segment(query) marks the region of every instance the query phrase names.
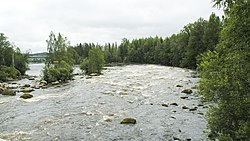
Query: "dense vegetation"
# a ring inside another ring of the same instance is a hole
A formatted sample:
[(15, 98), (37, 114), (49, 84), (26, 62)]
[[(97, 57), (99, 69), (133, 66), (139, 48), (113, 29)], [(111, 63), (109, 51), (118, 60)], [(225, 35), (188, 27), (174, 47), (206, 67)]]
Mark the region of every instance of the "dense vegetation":
[(23, 54), (21, 53), (19, 48), (17, 48), (8, 41), (6, 36), (2, 33), (0, 33), (0, 81), (6, 81), (18, 78), (20, 75), (24, 75), (26, 71), (28, 68), (27, 64), (28, 62), (27, 57), (28, 59), (28, 53)]
[(100, 49), (98, 48), (94, 48), (89, 51), (88, 58), (84, 59), (81, 64), (80, 67), (81, 69), (85, 71), (86, 74), (90, 74), (95, 73), (99, 75), (100, 73), (101, 75), (101, 71), (104, 65), (104, 56)]
[(221, 33), (221, 39), (214, 51), (210, 51), (202, 55), (201, 63), (198, 68), (201, 78), (200, 85), (200, 89), (206, 99), (215, 103), (213, 107), (210, 110), (208, 115), (209, 121), (209, 126), (214, 136), (217, 136), (220, 140), (227, 141), (237, 140), (246, 141), (250, 139), (250, 67), (250, 13), (249, 15), (250, 7), (250, 0), (215, 0), (216, 4), (221, 7), (224, 7), (226, 19), (224, 25), (224, 27)]
[(52, 31), (49, 36), (49, 40), (45, 41), (47, 42), (47, 48), (48, 52), (46, 60), (45, 65), (43, 72), (43, 79), (48, 82), (63, 81), (65, 81), (71, 79), (72, 77), (73, 67), (72, 69), (73, 62), (71, 54), (68, 50), (70, 44), (66, 37), (64, 37), (59, 33), (57, 37)]
[(154, 37), (135, 39), (130, 42), (128, 39), (124, 38), (119, 46), (115, 43), (108, 43), (104, 45), (100, 45), (91, 43), (87, 43), (79, 44), (71, 48), (76, 51), (73, 53), (77, 53), (74, 57), (75, 63), (79, 63), (84, 59), (89, 57), (89, 51), (95, 47), (103, 51), (104, 57), (106, 63), (143, 63), (160, 64), (164, 65), (184, 67), (194, 69), (197, 67), (197, 56), (202, 53), (206, 52), (208, 50), (212, 51), (219, 40), (219, 33), (222, 27), (222, 23), (219, 18), (219, 17), (214, 14), (212, 14), (208, 20), (200, 19), (193, 23), (189, 24), (182, 29), (180, 33), (171, 36), (164, 39), (160, 37)]

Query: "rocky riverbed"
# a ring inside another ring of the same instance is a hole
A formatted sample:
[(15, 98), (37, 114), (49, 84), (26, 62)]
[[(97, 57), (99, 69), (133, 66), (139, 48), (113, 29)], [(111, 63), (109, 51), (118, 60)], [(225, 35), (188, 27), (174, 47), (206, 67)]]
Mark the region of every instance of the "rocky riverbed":
[[(16, 96), (10, 96), (0, 95), (0, 140), (45, 140), (81, 140), (85, 141), (96, 140), (102, 141), (117, 140), (147, 141), (184, 140), (192, 140), (196, 141), (207, 140), (206, 126), (207, 122), (205, 116), (208, 105), (201, 102), (199, 97), (195, 96), (197, 90), (192, 89), (197, 83), (199, 79), (193, 77), (194, 72), (187, 69), (153, 65), (130, 65), (126, 66), (109, 67), (105, 70), (103, 75), (90, 78), (80, 75), (76, 75), (73, 80), (67, 83), (52, 86), (45, 89), (43, 87), (29, 93), (34, 97), (27, 99), (20, 98), (22, 93), (16, 93)], [(39, 76), (43, 65), (39, 64), (33, 64), (30, 71), (26, 72), (30, 75), (37, 76), (32, 79), (26, 79), (15, 81), (4, 85), (9, 86), (17, 85), (17, 87), (25, 85), (30, 87), (38, 85), (40, 77)], [(121, 124), (121, 121), (126, 118), (134, 119), (133, 124)]]

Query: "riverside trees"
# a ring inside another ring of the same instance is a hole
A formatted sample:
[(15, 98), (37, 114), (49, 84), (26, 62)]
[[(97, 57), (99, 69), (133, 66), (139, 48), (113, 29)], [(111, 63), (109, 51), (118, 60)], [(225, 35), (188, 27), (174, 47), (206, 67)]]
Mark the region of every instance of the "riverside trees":
[(27, 67), (28, 59), (28, 53), (22, 54), (19, 48), (14, 49), (14, 45), (13, 45), (8, 41), (6, 36), (2, 33), (0, 33), (0, 81), (5, 81), (15, 79), (19, 76), (25, 74), (26, 70), (28, 70), (28, 65)]
[(201, 63), (199, 64), (198, 69), (200, 72), (201, 79), (199, 87), (201, 91), (206, 99), (215, 103), (215, 105), (209, 111), (208, 117), (209, 127), (211, 130), (213, 135), (224, 141), (237, 140), (246, 141), (250, 139), (250, 72), (250, 13), (249, 15), (250, 7), (250, 0), (214, 0), (215, 4), (220, 7), (224, 7), (226, 19), (224, 27), (221, 33), (221, 39), (214, 51), (210, 51), (202, 55)]

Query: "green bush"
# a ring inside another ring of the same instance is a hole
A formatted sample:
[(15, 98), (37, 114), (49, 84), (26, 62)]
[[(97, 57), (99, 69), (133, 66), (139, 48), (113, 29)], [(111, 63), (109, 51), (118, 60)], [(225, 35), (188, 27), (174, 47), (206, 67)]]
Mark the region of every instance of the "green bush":
[(71, 79), (73, 75), (72, 74), (73, 70), (71, 66), (64, 61), (62, 61), (54, 65), (52, 66), (54, 67), (50, 67), (46, 66), (45, 67), (43, 71), (43, 79), (49, 83), (57, 81), (64, 81), (69, 80)]
[(97, 74), (101, 74), (102, 68), (103, 70), (104, 62), (105, 62), (104, 59), (104, 55), (100, 49), (98, 48), (94, 48), (90, 50), (88, 54), (88, 59), (84, 59), (81, 64), (80, 67), (80, 69), (84, 70), (86, 74), (97, 73)]
[(0, 68), (0, 80), (3, 81), (8, 81), (10, 79), (15, 79), (21, 75), (21, 73), (16, 69), (12, 67), (2, 66)]

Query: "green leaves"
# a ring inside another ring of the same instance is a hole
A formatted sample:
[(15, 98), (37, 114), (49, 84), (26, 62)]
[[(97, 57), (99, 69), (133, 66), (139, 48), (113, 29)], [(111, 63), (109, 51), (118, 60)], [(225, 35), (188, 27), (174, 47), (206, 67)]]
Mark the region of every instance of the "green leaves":
[(243, 0), (237, 1), (218, 0), (215, 4), (222, 4), (227, 10), (227, 19), (221, 35), (221, 40), (213, 52), (210, 51), (201, 55), (201, 61), (198, 67), (200, 73), (201, 79), (199, 87), (205, 98), (216, 103), (214, 108), (210, 109), (208, 116), (210, 130), (221, 140), (246, 140), (250, 138), (249, 130), (250, 116), (250, 70), (250, 23), (250, 17), (249, 13), (250, 9), (250, 1)]
[(101, 71), (104, 65), (104, 56), (102, 52), (99, 48), (92, 48), (89, 52), (88, 58), (83, 60), (80, 66), (81, 69), (86, 71), (84, 72), (87, 74), (95, 73), (100, 74), (101, 74)]

